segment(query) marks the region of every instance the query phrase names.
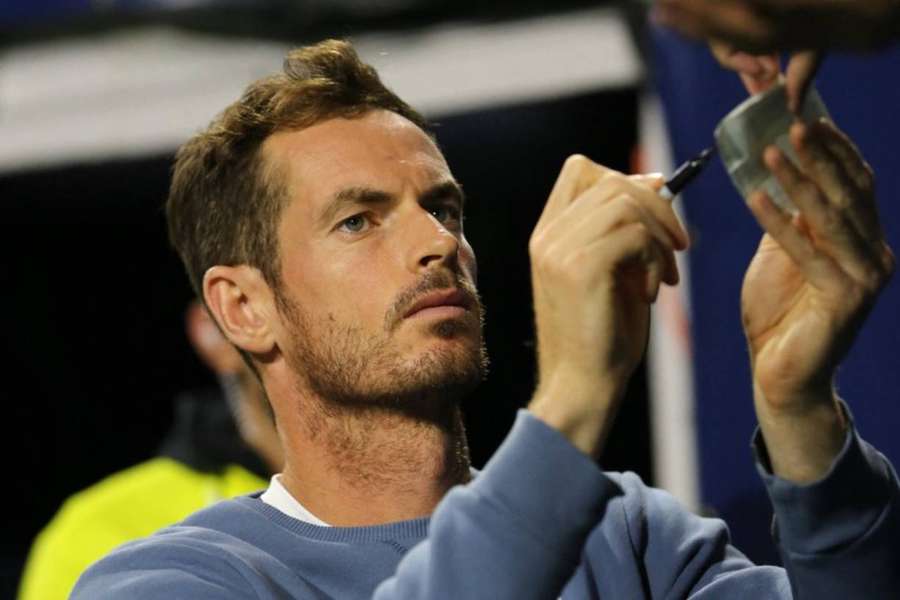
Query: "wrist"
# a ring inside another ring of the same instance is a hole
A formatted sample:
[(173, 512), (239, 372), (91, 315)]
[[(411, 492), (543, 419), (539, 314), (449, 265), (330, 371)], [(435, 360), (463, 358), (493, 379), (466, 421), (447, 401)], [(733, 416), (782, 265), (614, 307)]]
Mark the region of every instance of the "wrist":
[(583, 453), (595, 458), (599, 457), (618, 408), (619, 401), (623, 397), (625, 386), (611, 385), (602, 381), (559, 374), (542, 380), (527, 409), (537, 418), (558, 431)]
[(778, 403), (773, 407), (762, 398), (757, 386), (755, 386), (756, 410), (760, 428), (770, 460), (773, 474), (783, 479), (799, 484), (809, 484), (822, 478), (828, 471), (843, 445), (848, 423), (833, 390), (824, 395), (819, 392), (788, 402)]
[(823, 407), (836, 406), (837, 400), (833, 375), (817, 378), (801, 384), (786, 384), (778, 378), (769, 377), (764, 379), (754, 373), (753, 384), (753, 398), (758, 413), (762, 412), (775, 418), (802, 418), (806, 413), (818, 411)]

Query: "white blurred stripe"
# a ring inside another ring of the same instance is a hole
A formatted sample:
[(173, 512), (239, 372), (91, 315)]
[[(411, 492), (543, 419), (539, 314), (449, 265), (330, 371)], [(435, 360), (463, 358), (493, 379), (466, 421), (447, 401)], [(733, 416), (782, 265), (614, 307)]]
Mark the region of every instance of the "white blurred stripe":
[[(677, 253), (676, 258), (681, 277), (681, 283), (675, 288), (663, 286), (653, 310), (647, 371), (650, 402), (654, 475), (656, 485), (670, 492), (692, 511), (700, 510), (699, 465), (697, 455), (697, 430), (694, 411), (695, 403), (690, 317), (690, 271), (686, 253)], [(648, 171), (671, 173), (674, 167), (667, 133), (659, 100), (656, 96), (648, 93), (641, 100), (639, 127), (641, 146)], [(675, 198), (674, 208), (684, 222), (680, 198)]]
[[(0, 55), (0, 172), (70, 162), (170, 152), (232, 101), (250, 81), (279, 69), (289, 44), (254, 40), (221, 38), (162, 28), (149, 28), (18, 48)], [(622, 18), (613, 9), (595, 9), (509, 22), (448, 24), (402, 33), (371, 33), (353, 39), (362, 56), (380, 71), (386, 83), (411, 104), (432, 117), (493, 106), (557, 97), (585, 91), (636, 85), (644, 74)]]

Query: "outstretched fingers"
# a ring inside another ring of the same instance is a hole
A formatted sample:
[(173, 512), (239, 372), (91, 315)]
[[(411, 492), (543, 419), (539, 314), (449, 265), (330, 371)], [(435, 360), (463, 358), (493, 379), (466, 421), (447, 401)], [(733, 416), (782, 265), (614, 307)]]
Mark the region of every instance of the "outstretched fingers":
[(799, 218), (779, 208), (764, 191), (756, 191), (748, 199), (748, 206), (760, 225), (779, 245), (788, 255), (810, 283), (817, 288), (827, 288), (843, 276), (842, 272), (828, 256), (818, 251), (813, 242), (803, 231), (803, 225), (799, 222)]
[[(803, 172), (775, 147), (766, 148), (764, 161), (801, 213), (799, 219), (791, 220), (794, 226), (801, 222), (807, 227), (804, 233), (811, 245), (811, 251), (828, 259), (847, 276), (867, 287), (878, 284), (881, 268), (879, 254), (884, 241), (879, 238), (873, 243), (861, 228), (860, 216), (868, 210), (874, 210), (873, 201), (855, 187), (842, 169), (841, 161), (831, 154), (820, 144), (814, 143), (801, 125), (792, 128), (791, 138), (803, 166)], [(840, 280), (834, 273), (835, 277), (826, 281), (818, 278), (809, 280), (819, 288)], [(816, 267), (814, 273), (822, 273), (821, 268)], [(798, 267), (807, 271), (799, 262)]]
[(869, 242), (881, 239), (883, 234), (879, 220), (875, 201), (874, 174), (850, 140), (832, 126), (823, 122), (812, 126), (797, 124), (792, 127), (790, 135), (802, 168), (807, 173), (812, 174), (819, 184), (826, 199), (838, 209), (842, 211), (861, 237)]

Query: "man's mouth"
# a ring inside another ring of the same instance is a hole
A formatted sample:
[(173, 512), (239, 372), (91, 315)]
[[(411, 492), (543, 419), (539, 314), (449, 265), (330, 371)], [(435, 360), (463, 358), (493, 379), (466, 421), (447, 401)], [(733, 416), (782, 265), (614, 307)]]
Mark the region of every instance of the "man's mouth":
[(439, 317), (460, 316), (472, 309), (474, 303), (470, 295), (461, 289), (455, 289), (443, 290), (427, 294), (414, 303), (410, 309), (404, 314), (404, 318), (415, 316), (430, 316)]

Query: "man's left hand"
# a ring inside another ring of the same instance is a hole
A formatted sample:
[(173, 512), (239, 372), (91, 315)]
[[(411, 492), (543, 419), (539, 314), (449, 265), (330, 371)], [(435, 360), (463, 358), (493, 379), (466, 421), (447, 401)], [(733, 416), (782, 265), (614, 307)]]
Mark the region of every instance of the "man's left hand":
[(789, 135), (800, 160), (799, 169), (775, 147), (768, 148), (763, 159), (799, 210), (795, 216), (780, 210), (764, 192), (757, 192), (748, 199), (751, 210), (766, 232), (746, 275), (742, 295), (743, 324), (750, 348), (756, 409), (775, 474), (797, 482), (812, 482), (826, 473), (842, 444), (845, 427), (835, 401), (832, 382), (838, 365), (845, 356), (872, 305), (894, 270), (894, 256), (884, 238), (875, 202), (873, 173), (850, 140), (832, 125), (822, 122), (812, 125), (794, 124)]

